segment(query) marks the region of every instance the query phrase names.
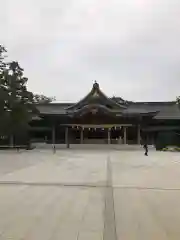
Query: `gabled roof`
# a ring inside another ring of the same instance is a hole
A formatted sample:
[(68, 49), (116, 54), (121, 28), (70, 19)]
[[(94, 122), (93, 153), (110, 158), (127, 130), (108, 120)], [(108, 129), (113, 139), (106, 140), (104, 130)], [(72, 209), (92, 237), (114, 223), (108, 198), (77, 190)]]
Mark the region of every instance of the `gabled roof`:
[(130, 104), (130, 102), (127, 111), (137, 112), (135, 111), (141, 112), (145, 112), (152, 113), (152, 112), (156, 113), (154, 117), (154, 119), (165, 120), (176, 120), (180, 119), (180, 109), (174, 100), (169, 102), (134, 102)]
[(95, 81), (91, 90), (83, 99), (76, 103), (60, 103), (38, 104), (36, 105), (41, 115), (72, 115), (76, 114), (80, 116), (89, 112), (93, 113), (93, 115), (96, 111), (100, 112), (104, 111), (103, 112), (107, 114), (112, 114), (118, 117), (124, 115), (129, 117), (133, 116), (142, 115), (140, 116), (149, 115), (155, 119), (170, 120), (180, 120), (180, 109), (178, 105), (177, 105), (175, 101), (167, 102), (138, 102), (126, 101), (119, 97), (108, 98), (101, 90), (98, 83)]
[(48, 103), (44, 104), (37, 104), (36, 107), (39, 111), (41, 115), (65, 115), (66, 113), (66, 109), (67, 107), (72, 105), (73, 104), (59, 103)]
[(98, 83), (95, 80), (95, 83), (94, 83), (91, 91), (81, 100), (77, 103), (67, 108), (68, 111), (75, 111), (80, 109), (88, 105), (98, 105), (98, 104), (102, 106), (103, 105), (110, 110), (115, 109), (120, 111), (121, 110), (126, 108), (126, 106), (125, 105), (113, 100), (113, 99), (107, 97), (101, 90)]
[(122, 111), (121, 111), (118, 109), (111, 109), (106, 106), (107, 105), (95, 104), (88, 104), (90, 105), (86, 105), (80, 108), (73, 111), (72, 110), (72, 115), (75, 116), (75, 115), (80, 116), (82, 116), (88, 113), (90, 113), (94, 115), (95, 114), (99, 113), (103, 113), (107, 115), (119, 116), (122, 115)]
[[(148, 114), (153, 115), (155, 119), (164, 120), (169, 119), (175, 120), (179, 120), (180, 118), (180, 110), (178, 106), (175, 102), (161, 102), (157, 103), (151, 102), (147, 103), (139, 102), (138, 103), (134, 103), (128, 104), (126, 109), (124, 109), (121, 111), (119, 111), (119, 116), (124, 115), (137, 115), (139, 114), (144, 115)], [(69, 103), (50, 103), (48, 104), (37, 104), (36, 106), (40, 113), (40, 115), (65, 115), (68, 113), (67, 109), (73, 105)], [(91, 105), (82, 107), (82, 108), (74, 110), (74, 113), (81, 113), (82, 111), (86, 111), (86, 109), (92, 107), (93, 109), (94, 105), (92, 103)], [(117, 110), (109, 109), (104, 106), (99, 105), (100, 108), (107, 112), (107, 109), (110, 113), (117, 112)]]

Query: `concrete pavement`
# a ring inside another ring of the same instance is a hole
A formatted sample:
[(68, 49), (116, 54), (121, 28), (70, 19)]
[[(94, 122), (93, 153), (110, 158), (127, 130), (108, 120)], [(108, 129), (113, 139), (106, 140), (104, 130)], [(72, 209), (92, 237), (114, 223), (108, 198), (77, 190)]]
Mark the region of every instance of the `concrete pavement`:
[(179, 226), (180, 218), (180, 209), (178, 206), (180, 199), (180, 153), (163, 153), (152, 151), (149, 157), (145, 157), (142, 151), (127, 151), (107, 150), (80, 150), (58, 151), (55, 155), (50, 151), (31, 151), (18, 153), (0, 151), (0, 239), (27, 240), (54, 240), (58, 239), (67, 240), (90, 240), (88, 239), (133, 240), (155, 239), (162, 240), (171, 239), (175, 240), (180, 238), (180, 230)]

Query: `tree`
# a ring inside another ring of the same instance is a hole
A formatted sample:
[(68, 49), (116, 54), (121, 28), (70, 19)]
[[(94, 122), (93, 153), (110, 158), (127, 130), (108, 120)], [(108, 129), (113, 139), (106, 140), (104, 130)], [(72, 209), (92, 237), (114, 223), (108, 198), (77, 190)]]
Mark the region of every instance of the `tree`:
[(179, 106), (180, 106), (180, 96), (176, 98), (176, 101)]
[(35, 95), (31, 92), (27, 90), (27, 84), (28, 78), (25, 77), (23, 71), (18, 62), (13, 61), (8, 63), (5, 60), (4, 54), (6, 53), (6, 49), (0, 45), (0, 136), (4, 135), (8, 136), (12, 135), (17, 136), (21, 135), (22, 133), (26, 133), (28, 129), (29, 123), (32, 117), (32, 114), (37, 114), (38, 112), (35, 106), (35, 103), (44, 102), (48, 102), (52, 101), (52, 98), (49, 98), (43, 95)]
[(2, 101), (1, 109), (2, 113), (1, 124), (2, 122), (1, 128), (1, 132), (7, 135), (14, 135), (18, 140), (18, 136), (22, 135), (22, 133), (26, 134), (28, 129), (28, 124), (31, 119), (33, 113), (37, 112), (33, 100), (33, 94), (27, 90), (26, 84), (28, 79), (23, 75), (23, 69), (19, 66), (18, 62), (11, 62), (5, 65), (7, 66), (3, 70), (1, 74), (1, 82), (0, 89), (1, 87), (2, 96), (1, 103)]
[(50, 102), (55, 101), (55, 97), (47, 97), (43, 95), (36, 94), (35, 93), (33, 97), (34, 103), (52, 103)]
[[(2, 46), (0, 44), (0, 133), (5, 132), (5, 130), (6, 130), (4, 125), (5, 121), (7, 124), (7, 117), (8, 113), (4, 110), (6, 110), (5, 106), (6, 104), (6, 100), (8, 97), (8, 95), (4, 85), (4, 75), (6, 67), (6, 63), (4, 61), (5, 56), (3, 55), (6, 53), (6, 49)], [(7, 125), (8, 127), (8, 124)]]

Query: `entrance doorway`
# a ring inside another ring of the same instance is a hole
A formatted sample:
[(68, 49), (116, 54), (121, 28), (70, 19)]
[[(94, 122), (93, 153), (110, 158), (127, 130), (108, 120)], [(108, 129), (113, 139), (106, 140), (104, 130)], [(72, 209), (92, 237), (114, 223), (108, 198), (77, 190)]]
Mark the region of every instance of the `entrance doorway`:
[(127, 133), (126, 135), (124, 129), (125, 129), (129, 126), (115, 125), (109, 125), (111, 124), (105, 125), (94, 125), (76, 124), (78, 125), (72, 124), (72, 125), (68, 125), (67, 128), (70, 128), (70, 134), (69, 139), (70, 137), (70, 143), (79, 144), (77, 143), (84, 144), (126, 144), (125, 138), (126, 139), (127, 137)]

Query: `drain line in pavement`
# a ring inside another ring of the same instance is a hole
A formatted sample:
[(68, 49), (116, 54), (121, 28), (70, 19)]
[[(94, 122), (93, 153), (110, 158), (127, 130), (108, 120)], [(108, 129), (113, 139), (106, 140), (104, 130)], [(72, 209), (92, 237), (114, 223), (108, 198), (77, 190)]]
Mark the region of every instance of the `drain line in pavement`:
[(107, 175), (105, 193), (105, 200), (104, 219), (104, 227), (103, 240), (117, 240), (116, 227), (115, 215), (114, 204), (113, 188), (112, 183), (112, 169), (110, 160), (110, 156), (108, 156), (107, 161)]

